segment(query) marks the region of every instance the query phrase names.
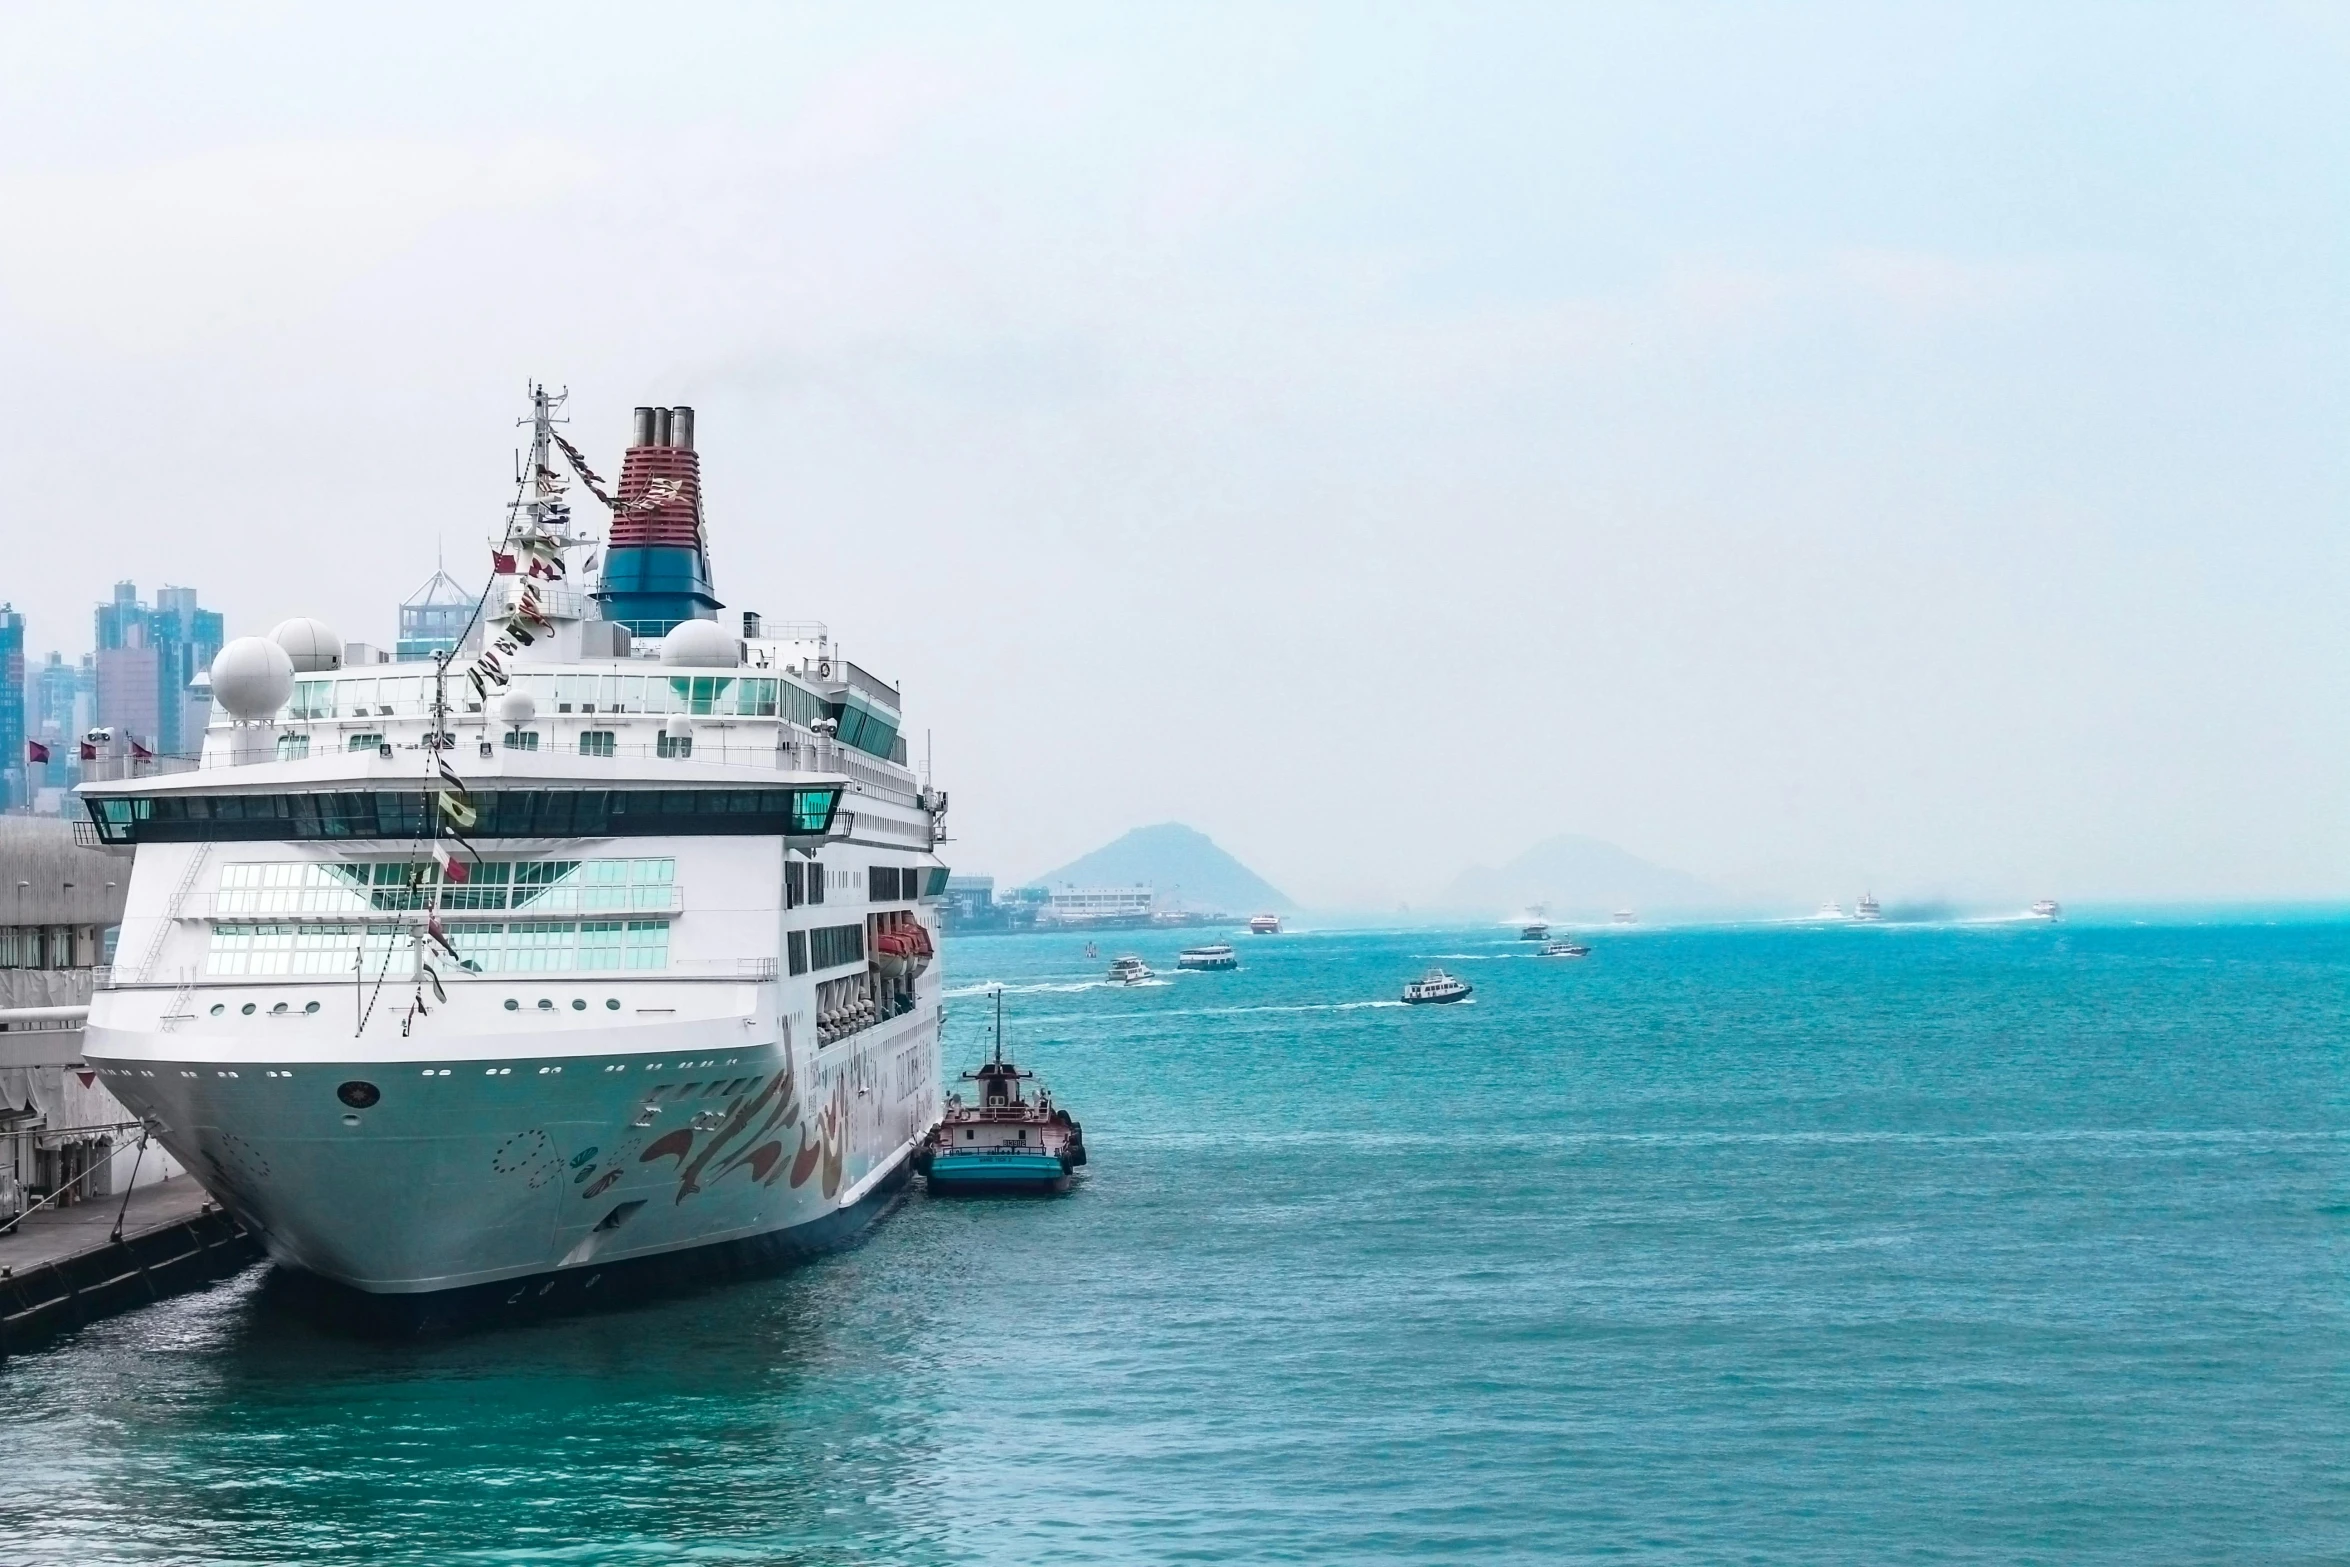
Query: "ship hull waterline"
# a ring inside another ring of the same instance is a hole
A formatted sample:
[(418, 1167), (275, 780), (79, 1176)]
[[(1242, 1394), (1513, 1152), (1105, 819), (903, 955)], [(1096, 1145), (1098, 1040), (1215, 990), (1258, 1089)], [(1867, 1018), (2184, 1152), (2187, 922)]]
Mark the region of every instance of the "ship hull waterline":
[(815, 1053), (721, 1044), (688, 1027), (662, 1052), (281, 1063), (191, 1059), (188, 1037), (93, 1029), (86, 1059), (291, 1278), (277, 1288), (363, 1326), (408, 1329), (577, 1309), (772, 1272), (856, 1239), (905, 1189), (913, 1155), (935, 1121), (929, 1074), (910, 1068), (936, 1051), (936, 1007)]

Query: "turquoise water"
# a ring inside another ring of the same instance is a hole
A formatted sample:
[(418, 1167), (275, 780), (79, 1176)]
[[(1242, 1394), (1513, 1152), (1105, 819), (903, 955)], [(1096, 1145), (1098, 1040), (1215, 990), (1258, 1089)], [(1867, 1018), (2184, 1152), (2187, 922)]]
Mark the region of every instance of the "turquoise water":
[[(2350, 925), (1598, 932), (1588, 962), (1542, 961), (1496, 930), (1239, 938), (1244, 969), (1113, 991), (1067, 937), (976, 938), (947, 945), (955, 990), (1004, 981), (1018, 1059), (1042, 1068), (1084, 1120), (1094, 1164), (1069, 1198), (905, 1203), (859, 1247), (786, 1277), (623, 1313), (425, 1344), (357, 1343), (317, 1329), (249, 1279), (105, 1324), (0, 1374), (0, 1562), (506, 1563), (1165, 1562), (2304, 1562), (2350, 1560), (2349, 1162)], [(1410, 1010), (1380, 1003), (1434, 960), (1478, 986), (1472, 1005)], [(976, 1060), (988, 1009), (978, 993), (953, 1001), (951, 1056)], [(1147, 936), (1111, 945), (1170, 968), (1177, 941)]]

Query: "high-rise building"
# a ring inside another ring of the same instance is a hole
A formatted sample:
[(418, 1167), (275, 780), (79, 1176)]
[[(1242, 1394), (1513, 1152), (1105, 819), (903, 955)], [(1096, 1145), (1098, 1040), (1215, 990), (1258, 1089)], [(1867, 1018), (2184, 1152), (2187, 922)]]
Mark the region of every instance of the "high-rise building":
[(432, 578), (400, 606), (394, 658), (400, 661), (429, 659), (438, 652), (454, 652), (475, 616), (479, 597), (468, 593), (443, 570), (437, 569)]
[(8, 809), (22, 808), (31, 798), (30, 772), (26, 744), (24, 617), (8, 603), (0, 603), (0, 805)]
[(96, 724), (120, 729), (161, 755), (189, 755), (198, 750), (209, 715), (209, 699), (190, 689), (197, 676), (206, 671), (224, 642), (222, 615), (198, 607), (196, 589), (165, 586), (152, 609), (138, 600), (134, 583), (117, 583), (112, 599), (96, 608)]
[(32, 669), (26, 682), (28, 738), (39, 740), (49, 749), (49, 763), (29, 768), (29, 791), (37, 798), (41, 789), (68, 789), (80, 781), (78, 738), (95, 724), (96, 656), (85, 653), (77, 663), (68, 664), (60, 652), (50, 651), (43, 662)]

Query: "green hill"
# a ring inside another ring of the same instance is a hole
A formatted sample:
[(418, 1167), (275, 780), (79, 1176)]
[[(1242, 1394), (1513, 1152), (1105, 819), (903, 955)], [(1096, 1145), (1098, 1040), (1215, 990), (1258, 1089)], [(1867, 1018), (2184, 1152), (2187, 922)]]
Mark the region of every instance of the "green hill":
[(1031, 886), (1111, 888), (1145, 884), (1153, 888), (1162, 906), (1217, 913), (1288, 912), (1296, 907), (1293, 901), (1213, 843), (1207, 836), (1181, 824), (1169, 823), (1133, 830), (1107, 845), (1033, 880)]

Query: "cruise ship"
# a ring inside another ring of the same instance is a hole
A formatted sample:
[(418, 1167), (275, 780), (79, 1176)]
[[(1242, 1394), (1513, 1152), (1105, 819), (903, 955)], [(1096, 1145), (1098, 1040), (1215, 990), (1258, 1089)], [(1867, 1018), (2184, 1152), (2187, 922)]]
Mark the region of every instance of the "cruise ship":
[[(721, 619), (708, 564), (693, 410), (641, 408), (612, 493), (558, 427), (560, 398), (534, 391), (531, 450), (472, 635), (431, 661), (345, 666), (335, 633), (308, 619), (227, 646), (212, 670), (215, 716), (193, 769), (83, 785), (92, 834), (133, 856), (115, 963), (91, 1007), (85, 1056), (115, 1094), (283, 1266), (346, 1288), (331, 1294), (420, 1321), (603, 1299), (783, 1262), (846, 1238), (883, 1209), (941, 1114), (937, 924), (945, 798), (908, 768), (899, 691), (844, 658), (823, 625)], [(574, 528), (567, 497), (575, 478), (612, 512), (607, 539)]]

